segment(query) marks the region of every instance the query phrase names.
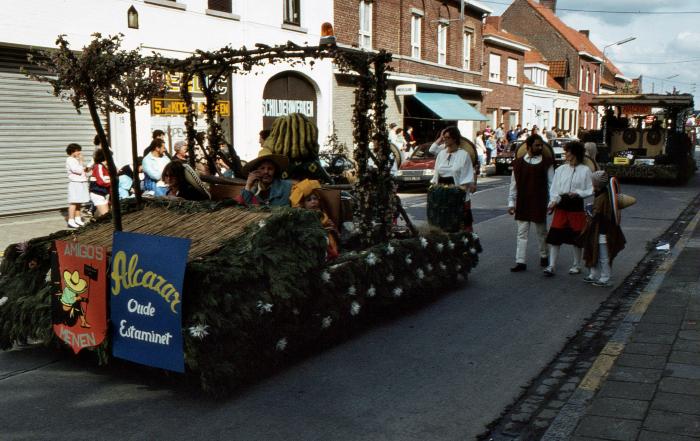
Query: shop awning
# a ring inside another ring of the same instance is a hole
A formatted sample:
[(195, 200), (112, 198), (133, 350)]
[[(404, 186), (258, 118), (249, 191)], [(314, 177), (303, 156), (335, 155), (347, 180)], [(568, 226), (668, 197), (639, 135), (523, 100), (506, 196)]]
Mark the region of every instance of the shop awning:
[(489, 119), (478, 111), (471, 105), (456, 94), (432, 92), (418, 92), (413, 96), (419, 101), (437, 115), (444, 120), (488, 121)]

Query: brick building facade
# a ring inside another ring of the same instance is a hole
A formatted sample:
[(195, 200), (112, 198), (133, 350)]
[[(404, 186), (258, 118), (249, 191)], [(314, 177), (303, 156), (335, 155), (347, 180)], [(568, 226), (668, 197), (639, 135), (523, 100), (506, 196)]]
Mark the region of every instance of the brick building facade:
[[(575, 126), (587, 129), (597, 129), (599, 125), (598, 115), (589, 104), (591, 99), (598, 93), (600, 80), (600, 67), (603, 62), (603, 54), (589, 39), (588, 31), (577, 31), (564, 24), (556, 15), (556, 0), (544, 0), (538, 3), (533, 0), (517, 0), (505, 11), (502, 17), (503, 28), (513, 33), (524, 37), (546, 57), (550, 64), (557, 66), (553, 75), (563, 92), (579, 95), (579, 108), (575, 119)], [(561, 120), (560, 114), (556, 120)]]
[(488, 124), (494, 128), (503, 123), (506, 130), (522, 122), (523, 108), (523, 84), (525, 79), (523, 73), (525, 53), (531, 50), (525, 39), (501, 30), (500, 17), (492, 16), (486, 18), (483, 34), (484, 42), (484, 66), (483, 77), (484, 85), (493, 90), (484, 97), (482, 108), (484, 114), (489, 117), (489, 121), (482, 123), (482, 128)]
[[(464, 7), (464, 19), (460, 19), (460, 2), (456, 0), (334, 0), (334, 27), (338, 44), (369, 50), (385, 49), (393, 54), (392, 70), (389, 75), (390, 87), (387, 96), (387, 122), (405, 126), (412, 125), (419, 142), (434, 139), (435, 133), (447, 124), (457, 124), (465, 136), (472, 137), (477, 125), (472, 121), (444, 121), (426, 108), (413, 95), (397, 96), (395, 90), (398, 85), (415, 84), (418, 93), (433, 92), (452, 94), (461, 98), (478, 110), (482, 110), (483, 96), (491, 90), (482, 84), (483, 49), (482, 44), (483, 17), (492, 11), (472, 0)], [(340, 141), (352, 147), (352, 129), (349, 110), (354, 100), (351, 78), (346, 75), (336, 74), (333, 86), (333, 112), (335, 129)]]

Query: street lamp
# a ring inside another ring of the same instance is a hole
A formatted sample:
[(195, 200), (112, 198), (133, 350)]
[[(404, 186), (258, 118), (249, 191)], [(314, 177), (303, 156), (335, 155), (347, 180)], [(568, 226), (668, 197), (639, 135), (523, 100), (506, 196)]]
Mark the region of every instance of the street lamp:
[(599, 76), (598, 85), (598, 94), (600, 94), (600, 84), (602, 80), (603, 75), (605, 71), (605, 63), (607, 59), (605, 54), (608, 47), (614, 46), (618, 46), (636, 40), (636, 37), (631, 36), (611, 44), (604, 46), (603, 51), (603, 62), (601, 66), (601, 71)]

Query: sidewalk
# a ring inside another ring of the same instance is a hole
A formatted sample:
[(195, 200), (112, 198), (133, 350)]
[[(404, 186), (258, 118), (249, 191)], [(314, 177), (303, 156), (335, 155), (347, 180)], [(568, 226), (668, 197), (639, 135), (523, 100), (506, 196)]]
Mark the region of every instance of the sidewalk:
[(32, 214), (6, 217), (0, 218), (0, 259), (8, 245), (25, 241), (33, 238), (45, 236), (60, 230), (66, 229), (66, 221), (60, 210)]
[(700, 315), (700, 212), (686, 228), (681, 238), (671, 252), (672, 256), (657, 272), (628, 314), (621, 327), (606, 346), (576, 390), (544, 435), (541, 440), (563, 440), (586, 441), (603, 440), (680, 441), (700, 439)]

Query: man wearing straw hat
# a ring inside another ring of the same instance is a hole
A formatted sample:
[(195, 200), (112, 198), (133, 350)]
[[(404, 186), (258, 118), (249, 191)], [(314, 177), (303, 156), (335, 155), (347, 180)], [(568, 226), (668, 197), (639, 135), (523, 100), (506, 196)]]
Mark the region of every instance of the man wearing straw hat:
[(508, 213), (515, 216), (517, 231), (516, 261), (515, 266), (511, 268), (512, 272), (526, 271), (526, 255), (529, 232), (532, 223), (535, 227), (539, 244), (540, 266), (544, 267), (548, 266), (548, 257), (546, 240), (546, 223), (549, 189), (554, 174), (552, 157), (543, 155), (544, 141), (540, 135), (531, 135), (525, 140), (526, 153), (514, 161), (508, 200)]
[(246, 185), (237, 199), (240, 203), (250, 206), (258, 206), (262, 205), (275, 206), (290, 206), (289, 199), (292, 185), (291, 181), (280, 179), (280, 175), (288, 166), (288, 159), (286, 156), (273, 154), (269, 149), (264, 148), (260, 150), (257, 158), (247, 163), (242, 170), (243, 175), (247, 177)]

